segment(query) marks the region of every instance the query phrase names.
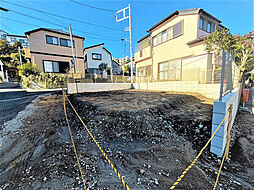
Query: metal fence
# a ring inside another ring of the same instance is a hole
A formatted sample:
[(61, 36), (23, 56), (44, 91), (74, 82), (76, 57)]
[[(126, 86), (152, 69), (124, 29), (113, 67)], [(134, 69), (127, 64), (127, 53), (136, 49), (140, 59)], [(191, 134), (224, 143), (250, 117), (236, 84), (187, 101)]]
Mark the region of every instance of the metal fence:
[(234, 55), (230, 53), (224, 53), (217, 57), (216, 64), (209, 69), (201, 68), (192, 68), (190, 69), (185, 67), (181, 68), (169, 68), (165, 70), (159, 71), (157, 75), (148, 76), (148, 72), (137, 73), (138, 75), (135, 82), (138, 83), (162, 82), (165, 81), (180, 81), (184, 82), (197, 81), (201, 84), (221, 84), (221, 88), (222, 96), (226, 94), (236, 87), (239, 87), (239, 79), (240, 71), (238, 67), (234, 61)]
[[(130, 83), (131, 81), (131, 76), (115, 75), (104, 75), (103, 77), (103, 74), (86, 74), (82, 76), (75, 76), (75, 74), (72, 74), (68, 75), (68, 80), (67, 78), (68, 83), (103, 83)], [(134, 80), (135, 82), (135, 78), (134, 76)]]

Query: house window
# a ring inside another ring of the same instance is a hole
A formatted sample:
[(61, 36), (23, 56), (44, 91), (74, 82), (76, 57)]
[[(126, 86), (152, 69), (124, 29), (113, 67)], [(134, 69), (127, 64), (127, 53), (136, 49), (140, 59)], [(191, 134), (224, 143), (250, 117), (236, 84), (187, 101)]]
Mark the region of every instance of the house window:
[(159, 80), (167, 80), (168, 78), (168, 62), (163, 62), (165, 63), (160, 63), (159, 66)]
[(15, 42), (16, 40), (16, 38), (11, 38), (11, 42)]
[(155, 36), (151, 39), (153, 39), (153, 46), (157, 45), (157, 36)]
[(64, 62), (48, 61), (43, 61), (44, 68), (44, 72), (59, 73), (66, 73), (69, 69), (69, 64), (68, 62)]
[(181, 80), (181, 60), (179, 59), (177, 60), (170, 61), (168, 62), (169, 64), (169, 74), (168, 79), (171, 80), (176, 81)]
[(182, 21), (178, 23), (173, 26), (173, 37), (176, 37), (182, 34), (182, 27), (183, 21)]
[(202, 29), (203, 29), (204, 22), (204, 18), (202, 17), (200, 17), (199, 22), (199, 28)]
[(92, 53), (92, 59), (95, 60), (102, 60), (102, 55), (97, 53)]
[(137, 69), (137, 72), (139, 77), (146, 76), (150, 76), (151, 72), (151, 66), (145, 66), (147, 67), (142, 67)]
[(160, 44), (162, 40), (162, 38), (161, 40), (162, 36), (161, 33), (157, 35), (157, 41), (158, 39), (157, 44)]
[(211, 33), (211, 22), (208, 22), (207, 27), (207, 32)]
[(179, 59), (177, 60), (169, 61), (161, 63), (159, 63), (159, 80), (169, 80), (176, 81), (181, 80), (181, 60)]
[(201, 29), (209, 33), (211, 33), (215, 31), (215, 24), (210, 21), (209, 21), (206, 19), (200, 16), (199, 23), (199, 29)]
[(215, 24), (213, 23), (211, 23), (211, 33), (215, 31)]
[[(67, 39), (60, 38), (60, 45), (66, 47), (71, 47), (71, 40)], [(75, 49), (75, 44), (73, 39), (73, 46)]]
[(140, 57), (144, 56), (143, 55), (143, 50), (140, 50)]
[(172, 39), (173, 37), (173, 27), (170, 27), (167, 31), (168, 35), (168, 39)]
[(58, 37), (50, 36), (46, 35), (46, 40), (47, 44), (59, 45), (58, 44)]
[(163, 31), (162, 34), (162, 42), (165, 42), (167, 39), (167, 31)]

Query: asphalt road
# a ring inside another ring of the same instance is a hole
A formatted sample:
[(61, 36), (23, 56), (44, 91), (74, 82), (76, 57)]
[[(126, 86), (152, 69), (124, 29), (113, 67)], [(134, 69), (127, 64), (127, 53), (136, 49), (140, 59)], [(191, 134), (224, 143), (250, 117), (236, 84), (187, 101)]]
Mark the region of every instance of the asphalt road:
[(34, 93), (20, 92), (3, 92), (5, 93), (0, 93), (0, 124), (1, 126), (4, 122), (9, 120), (13, 118), (17, 115), (17, 113), (21, 111), (30, 103), (37, 97), (41, 94), (37, 93)]

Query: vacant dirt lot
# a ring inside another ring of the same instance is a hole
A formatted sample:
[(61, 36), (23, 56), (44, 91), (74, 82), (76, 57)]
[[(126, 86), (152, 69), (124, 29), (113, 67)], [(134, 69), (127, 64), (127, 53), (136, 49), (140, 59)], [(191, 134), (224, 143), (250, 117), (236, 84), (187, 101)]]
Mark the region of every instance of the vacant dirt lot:
[[(206, 103), (206, 98), (201, 100), (193, 96), (181, 94), (151, 92), (121, 91), (114, 92), (88, 93), (80, 95), (70, 96), (69, 98), (93, 134), (126, 181), (132, 190), (161, 190), (168, 189), (182, 172), (191, 162), (210, 136), (212, 112), (212, 105)], [(0, 188), (5, 189), (82, 189), (82, 184), (63, 112), (62, 96), (41, 97), (36, 104), (37, 108), (33, 115), (25, 119), (23, 127), (3, 135), (11, 141), (0, 149)], [(240, 111), (234, 124), (231, 160), (226, 162), (219, 183), (220, 189), (253, 189), (254, 184), (253, 177), (253, 161), (249, 149), (253, 144), (253, 132), (252, 124), (254, 120), (254, 116)], [(124, 189), (121, 183), (77, 118), (70, 106), (68, 104), (67, 111), (82, 167), (89, 189), (106, 189), (115, 190)], [(206, 151), (197, 164), (184, 178), (176, 189), (211, 189), (215, 180), (218, 168), (221, 160), (207, 151)]]

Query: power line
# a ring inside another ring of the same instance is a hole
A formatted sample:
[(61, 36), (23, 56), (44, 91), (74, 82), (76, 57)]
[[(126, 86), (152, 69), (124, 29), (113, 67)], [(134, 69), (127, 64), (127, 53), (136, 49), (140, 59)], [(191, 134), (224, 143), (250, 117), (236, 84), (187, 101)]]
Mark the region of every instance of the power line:
[(85, 6), (90, 8), (104, 11), (113, 12), (115, 13), (117, 11), (114, 10), (106, 9), (93, 6), (83, 3), (73, 0), (69, 0), (71, 1), (78, 4)]
[(29, 23), (28, 23), (21, 21), (15, 20), (10, 18), (4, 17), (1, 16), (0, 18), (8, 20), (15, 22), (29, 25), (37, 27), (41, 27), (40, 26)]
[(12, 32), (12, 33), (19, 34), (17, 32), (10, 28), (5, 25), (6, 24), (1, 23), (2, 26), (6, 29)]
[(12, 10), (9, 9), (9, 11), (10, 11), (17, 14), (30, 18), (34, 18), (33, 19), (45, 22), (50, 23), (50, 24), (65, 28), (67, 31), (68, 29), (69, 28), (64, 26), (50, 21), (38, 18), (32, 16), (22, 13)]
[[(47, 16), (49, 18), (53, 19), (57, 21), (62, 24), (66, 25), (67, 24), (49, 15), (44, 13), (46, 17)], [(32, 7), (21, 1), (17, 0), (18, 2), (32, 9), (34, 9)]]
[[(121, 29), (110, 27), (109, 27), (102, 25), (95, 24), (87, 22), (86, 22), (72, 18), (63, 16), (48, 12), (36, 9), (35, 8), (31, 8), (26, 6), (21, 5), (11, 2), (6, 1), (4, 0), (0, 0), (3, 2), (14, 5), (20, 7), (31, 10), (46, 14), (47, 14), (57, 17), (65, 19), (70, 20), (81, 23), (89, 25), (98, 27), (108, 29), (115, 30), (119, 30)], [(9, 11), (11, 11), (10, 9)]]
[[(80, 33), (86, 34), (86, 33), (91, 35), (91, 36), (87, 35), (85, 36), (90, 37), (96, 39), (101, 39), (111, 41), (120, 41), (120, 39), (116, 39), (115, 37), (115, 39), (111, 38), (112, 39), (107, 38), (93, 37), (93, 36), (97, 36), (96, 34), (92, 33), (84, 32), (80, 30), (74, 29), (72, 30)], [(18, 23), (25, 24), (37, 27), (41, 27), (40, 26), (32, 24), (25, 22), (12, 19), (0, 16), (0, 18), (1, 18), (11, 21)], [(63, 25), (62, 27), (64, 27)]]

